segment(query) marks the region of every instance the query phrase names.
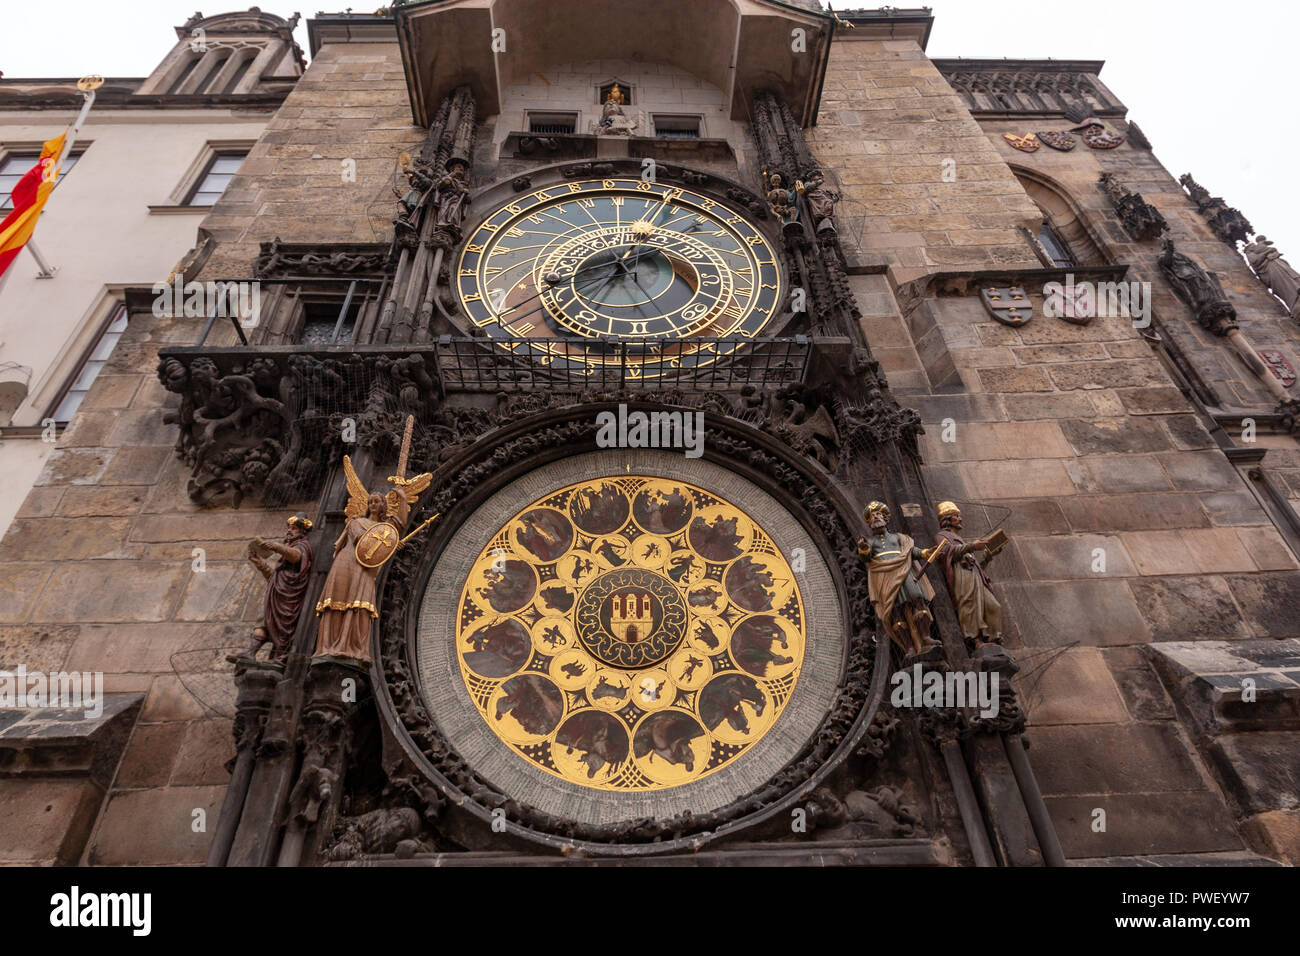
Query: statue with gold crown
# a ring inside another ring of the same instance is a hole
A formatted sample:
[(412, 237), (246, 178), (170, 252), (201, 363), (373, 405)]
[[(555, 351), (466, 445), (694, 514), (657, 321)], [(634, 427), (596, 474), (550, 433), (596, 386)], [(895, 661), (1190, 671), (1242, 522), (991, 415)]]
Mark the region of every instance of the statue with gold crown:
[(870, 533), (858, 540), (858, 550), (868, 567), (868, 590), (876, 614), (887, 634), (909, 661), (937, 656), (941, 644), (930, 636), (932, 617), (929, 602), (934, 598), (933, 590), (924, 576), (924, 569), (939, 554), (942, 544), (928, 552), (918, 548), (910, 536), (889, 530), (890, 510), (883, 502), (872, 501), (864, 512)]
[(319, 621), (314, 658), (341, 658), (363, 664), (369, 664), (371, 624), (379, 617), (375, 602), (378, 572), (405, 542), (431, 524), (439, 515), (433, 516), (404, 538), (400, 536), (419, 497), (432, 481), (432, 474), (426, 473), (407, 479), (405, 474), (414, 422), (411, 416), (407, 421), (396, 475), (387, 479), (394, 486), (386, 496), (368, 491), (355, 472), (350, 456), (343, 459), (349, 499), (345, 510), (346, 524), (334, 547), (334, 558), (316, 610)]

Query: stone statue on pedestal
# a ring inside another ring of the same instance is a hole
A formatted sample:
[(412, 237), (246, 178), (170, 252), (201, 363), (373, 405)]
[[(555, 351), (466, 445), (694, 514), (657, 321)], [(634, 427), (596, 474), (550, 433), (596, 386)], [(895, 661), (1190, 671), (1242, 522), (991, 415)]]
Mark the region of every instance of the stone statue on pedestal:
[(1173, 240), (1167, 237), (1164, 242), (1163, 252), (1158, 261), (1161, 268), (1176, 293), (1193, 312), (1204, 328), (1216, 335), (1223, 336), (1238, 328), (1236, 321), (1237, 314), (1218, 280), (1188, 256), (1176, 250)]
[(1270, 289), (1273, 294), (1282, 300), (1293, 317), (1300, 317), (1300, 274), (1283, 258), (1281, 254), (1265, 236), (1257, 235), (1252, 242), (1246, 245), (1244, 251), (1251, 267), (1262, 282)]

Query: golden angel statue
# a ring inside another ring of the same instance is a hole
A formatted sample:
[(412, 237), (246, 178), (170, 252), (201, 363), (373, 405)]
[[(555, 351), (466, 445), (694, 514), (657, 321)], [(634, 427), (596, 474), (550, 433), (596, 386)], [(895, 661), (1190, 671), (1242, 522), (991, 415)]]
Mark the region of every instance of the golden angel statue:
[(376, 579), (381, 568), (410, 537), (422, 530), (439, 516), (434, 516), (405, 538), (399, 537), (419, 496), (430, 484), (433, 475), (427, 473), (408, 479), (404, 477), (413, 420), (409, 418), (397, 474), (387, 480), (395, 486), (385, 495), (369, 492), (356, 474), (349, 455), (343, 457), (349, 500), (344, 512), (347, 520), (344, 530), (335, 543), (333, 561), (316, 609), (319, 625), (314, 657), (337, 657), (369, 664), (371, 625), (379, 616), (376, 604)]

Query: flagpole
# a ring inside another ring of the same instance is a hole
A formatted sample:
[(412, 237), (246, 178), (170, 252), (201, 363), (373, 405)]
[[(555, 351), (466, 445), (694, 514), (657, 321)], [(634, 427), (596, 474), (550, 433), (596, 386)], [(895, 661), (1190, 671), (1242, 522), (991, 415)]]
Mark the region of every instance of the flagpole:
[[(96, 91), (105, 82), (101, 76), (83, 76), (76, 85), (83, 95), (83, 105), (65, 141), (64, 147), (53, 166), (55, 171), (53, 182), (57, 187), (59, 173), (66, 158), (70, 155), (80, 131), (95, 101)], [(58, 268), (50, 265), (30, 237), (25, 246), (30, 250), (40, 269), (36, 278), (53, 278)]]

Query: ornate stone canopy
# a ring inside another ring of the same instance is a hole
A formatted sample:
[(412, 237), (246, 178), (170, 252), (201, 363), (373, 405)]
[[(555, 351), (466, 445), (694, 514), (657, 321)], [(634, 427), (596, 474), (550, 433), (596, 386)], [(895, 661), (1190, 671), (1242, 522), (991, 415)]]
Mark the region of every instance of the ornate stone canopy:
[[(554, 63), (572, 60), (579, 53), (604, 59), (669, 63), (697, 74), (728, 94), (732, 119), (747, 118), (746, 90), (769, 89), (780, 92), (804, 126), (814, 123), (833, 20), (828, 14), (769, 0), (667, 0), (651, 5), (631, 4), (617, 0), (448, 0), (397, 8), (395, 16), (415, 122), (427, 127), (440, 100), (452, 89), (468, 82), (483, 113), (492, 114), (500, 111), (501, 91)], [(806, 52), (791, 56), (792, 30), (806, 30)], [(504, 30), (505, 51), (493, 51), (493, 30)]]

